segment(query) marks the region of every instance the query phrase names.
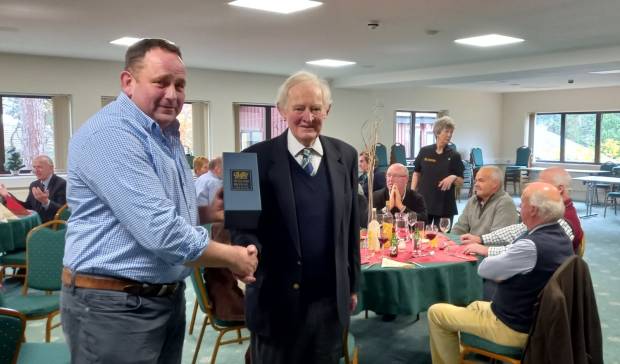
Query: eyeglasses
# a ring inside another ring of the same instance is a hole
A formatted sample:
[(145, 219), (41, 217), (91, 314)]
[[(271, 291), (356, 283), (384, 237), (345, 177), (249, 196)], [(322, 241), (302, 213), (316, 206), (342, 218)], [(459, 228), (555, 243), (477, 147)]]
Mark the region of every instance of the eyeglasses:
[(386, 178), (400, 178), (409, 177), (406, 175), (398, 175), (390, 174), (386, 174)]

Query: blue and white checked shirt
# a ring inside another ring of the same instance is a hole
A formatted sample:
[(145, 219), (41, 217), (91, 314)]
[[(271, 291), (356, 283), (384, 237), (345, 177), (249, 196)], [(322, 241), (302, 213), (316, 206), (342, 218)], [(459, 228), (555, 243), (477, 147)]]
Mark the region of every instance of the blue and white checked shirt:
[(188, 276), (191, 270), (182, 264), (197, 259), (209, 242), (207, 230), (197, 226), (196, 196), (191, 171), (187, 164), (179, 137), (179, 125), (177, 120), (163, 131), (155, 121), (141, 111), (122, 91), (116, 101), (109, 104), (88, 120), (73, 137), (69, 145), (67, 185), (67, 199), (71, 212), (66, 239), (64, 265), (77, 272), (118, 277), (149, 283), (167, 283), (181, 280)]

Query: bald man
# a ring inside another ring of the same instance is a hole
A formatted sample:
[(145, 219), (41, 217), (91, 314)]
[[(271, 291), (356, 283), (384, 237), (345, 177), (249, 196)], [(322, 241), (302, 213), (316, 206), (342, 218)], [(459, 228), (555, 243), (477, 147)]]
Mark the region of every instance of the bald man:
[(485, 258), (479, 265), (478, 274), (484, 278), (495, 281), (499, 284), (493, 302), (475, 301), (466, 307), (461, 307), (443, 303), (432, 305), (428, 311), (428, 317), (432, 362), (438, 364), (459, 363), (459, 332), (466, 332), (505, 346), (524, 347), (533, 321), (534, 307), (538, 295), (558, 267), (573, 254), (571, 242), (557, 221), (564, 215), (564, 204), (561, 194), (555, 186), (542, 182), (533, 182), (522, 192), (521, 217), (527, 229), (526, 233), (517, 239), (500, 255)]
[(461, 235), (467, 233), (477, 235), (486, 234), (504, 227), (518, 223), (518, 217), (516, 207), (510, 195), (503, 190), (503, 175), (499, 168), (492, 166), (485, 166), (480, 169), (476, 175), (474, 187), (474, 195), (468, 200), (466, 205), (457, 222), (452, 229), (452, 233)]
[[(33, 174), (38, 178), (30, 184), (27, 199), (23, 202), (16, 199), (24, 208), (35, 211), (40, 215), (42, 222), (46, 222), (52, 220), (58, 209), (66, 203), (66, 181), (62, 178), (54, 174), (54, 165), (52, 159), (45, 155), (40, 155), (35, 157), (32, 163)], [(5, 186), (0, 184), (0, 196), (6, 199), (9, 195), (9, 193)]]
[(393, 163), (388, 169), (386, 173), (386, 187), (373, 192), (373, 206), (379, 211), (385, 207), (389, 212), (393, 214), (398, 212), (405, 213), (413, 211), (417, 213), (417, 221), (427, 221), (427, 211), (424, 198), (417, 192), (409, 188), (408, 177), (408, 170), (403, 164), (397, 163)]
[[(576, 211), (568, 192), (570, 188), (571, 176), (563, 168), (557, 167), (549, 167), (539, 174), (539, 181), (551, 184), (557, 188), (562, 197), (565, 208), (564, 216), (558, 222), (572, 242), (573, 250), (578, 252), (583, 236), (583, 231)], [(478, 254), (484, 256), (492, 256), (500, 254), (506, 250), (506, 246), (515, 240), (517, 237), (526, 232), (527, 228), (523, 223), (511, 225), (484, 235), (465, 234), (461, 236), (461, 241), (465, 244), (471, 244), (465, 252)]]

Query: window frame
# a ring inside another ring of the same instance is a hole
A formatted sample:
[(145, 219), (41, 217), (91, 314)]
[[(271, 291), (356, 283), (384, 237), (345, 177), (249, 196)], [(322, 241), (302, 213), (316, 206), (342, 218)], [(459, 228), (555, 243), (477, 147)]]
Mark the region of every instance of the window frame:
[[(605, 114), (620, 114), (620, 111), (608, 110), (604, 111), (586, 111), (564, 112), (536, 112), (531, 126), (535, 131), (537, 115), (560, 115), (560, 160), (553, 160), (535, 159), (534, 162), (549, 163), (560, 163), (584, 165), (600, 165), (601, 147), (601, 140), (602, 116)], [(594, 155), (594, 162), (566, 161), (566, 115), (581, 115), (583, 114), (595, 114), (595, 132)], [(533, 135), (534, 141), (529, 145), (534, 148), (536, 135), (534, 131)], [(536, 158), (536, 152), (534, 149), (534, 158)]]
[[(13, 98), (19, 98), (42, 99), (49, 100), (52, 104), (53, 109), (53, 97), (56, 95), (40, 95), (20, 94), (4, 93), (0, 93), (0, 135), (3, 138), (0, 138), (0, 176), (10, 175), (10, 171), (6, 170), (4, 165), (6, 160), (6, 146), (4, 142), (4, 134), (3, 105), (2, 98), (6, 97)], [(57, 137), (54, 129), (54, 143), (58, 142), (56, 139)], [(32, 170), (21, 170), (25, 173), (32, 173)], [(56, 165), (56, 160), (57, 156), (55, 154), (53, 161)], [(54, 119), (54, 124), (56, 121)]]
[[(272, 129), (272, 111), (279, 112), (276, 105), (272, 104), (258, 103), (240, 102), (234, 104), (235, 116), (235, 138), (236, 150), (237, 152), (241, 151), (242, 143), (241, 133), (240, 108), (243, 107), (252, 107), (263, 108), (265, 112), (265, 138), (263, 141), (269, 140), (279, 135), (271, 135)], [(253, 130), (251, 131), (244, 131), (247, 132), (254, 132)]]
[(394, 113), (394, 143), (397, 143), (396, 139), (397, 131), (396, 133), (397, 123), (397, 117), (398, 113), (408, 113), (410, 114), (409, 137), (411, 142), (409, 148), (409, 160), (414, 160), (416, 157), (415, 151), (415, 147), (417, 140), (415, 139), (416, 125), (416, 114), (422, 114), (427, 113), (436, 115), (435, 121), (440, 118), (440, 111), (429, 111), (413, 110), (409, 110), (397, 109)]

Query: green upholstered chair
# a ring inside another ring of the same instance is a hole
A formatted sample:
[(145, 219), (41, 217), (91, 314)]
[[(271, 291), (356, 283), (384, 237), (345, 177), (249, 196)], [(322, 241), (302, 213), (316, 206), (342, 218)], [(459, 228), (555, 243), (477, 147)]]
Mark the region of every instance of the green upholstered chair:
[(395, 143), (397, 144), (392, 145), (390, 155), (390, 164), (398, 163), (402, 164), (406, 166), (407, 164), (406, 157), (406, 153), (404, 145), (399, 143)]
[(470, 154), (470, 164), (471, 162), (474, 168), (474, 169), (478, 169), (484, 165), (483, 156), (481, 148), (477, 147), (475, 147), (471, 149)]
[(530, 162), (531, 150), (528, 146), (522, 146), (517, 149), (516, 154), (516, 161), (514, 165), (506, 166), (504, 182), (504, 188), (507, 192), (507, 184), (512, 182), (513, 186), (513, 194), (517, 194), (517, 183), (519, 187), (519, 192), (521, 189), (521, 184), (524, 174), (527, 175), (527, 172), (523, 169), (528, 167)]
[[(244, 321), (227, 321), (221, 320), (214, 316), (211, 303), (207, 292), (205, 283), (203, 279), (201, 268), (194, 268), (191, 276), (191, 280), (198, 300), (198, 305), (200, 309), (206, 316), (201, 328), (192, 362), (192, 364), (196, 364), (199, 351), (206, 327), (210, 323), (213, 328), (218, 334), (211, 357), (211, 364), (215, 363), (218, 351), (220, 346), (233, 343), (241, 344), (244, 340), (249, 340), (250, 336), (242, 336), (241, 329), (246, 328)], [(225, 334), (234, 331), (237, 333), (236, 338), (232, 339), (222, 340)]]
[(468, 189), (468, 198), (472, 196), (473, 191), (474, 179), (474, 174), (472, 164), (465, 160), (462, 160), (464, 167), (463, 177), (464, 181), (462, 185), (456, 186), (455, 191), (456, 197), (458, 201), (461, 201), (461, 189)]
[(56, 213), (54, 217), (54, 220), (59, 220), (68, 221), (69, 217), (70, 217), (71, 213), (68, 207), (68, 204), (65, 203)]
[(462, 350), (461, 351), (461, 363), (476, 363), (479, 361), (471, 361), (467, 359), (470, 354), (478, 354), (489, 358), (494, 361), (499, 360), (506, 363), (516, 364), (520, 364), (523, 353), (523, 349), (521, 348), (506, 346), (497, 344), (472, 334), (461, 332), (460, 337)]
[[(45, 333), (45, 341), (50, 342), (51, 330), (61, 324), (52, 325), (53, 318), (59, 314), (59, 292), (61, 288), (62, 259), (64, 254), (66, 222), (57, 220), (52, 220), (31, 230), (27, 237), (26, 250), (27, 273), (23, 288), (22, 295), (18, 295), (5, 297), (5, 306), (16, 310), (25, 315), (27, 320), (47, 319)], [(29, 293), (29, 288), (44, 292)]]
[[(614, 215), (616, 215), (617, 211), (617, 199), (620, 198), (620, 191), (609, 190), (611, 191), (607, 192), (604, 203), (604, 217), (606, 217), (606, 212), (608, 204), (608, 202), (614, 205)], [(620, 167), (615, 167), (612, 169), (613, 173), (613, 177), (615, 177), (619, 178), (620, 176)]]
[(70, 353), (66, 344), (62, 343), (21, 343), (23, 338), (26, 325), (26, 317), (21, 313), (12, 309), (0, 308), (0, 364), (31, 364), (35, 363), (58, 364), (70, 364)]
[(376, 159), (375, 168), (381, 172), (386, 172), (389, 165), (388, 162), (387, 154), (387, 150), (385, 146), (381, 143), (377, 143), (375, 146), (375, 157)]

